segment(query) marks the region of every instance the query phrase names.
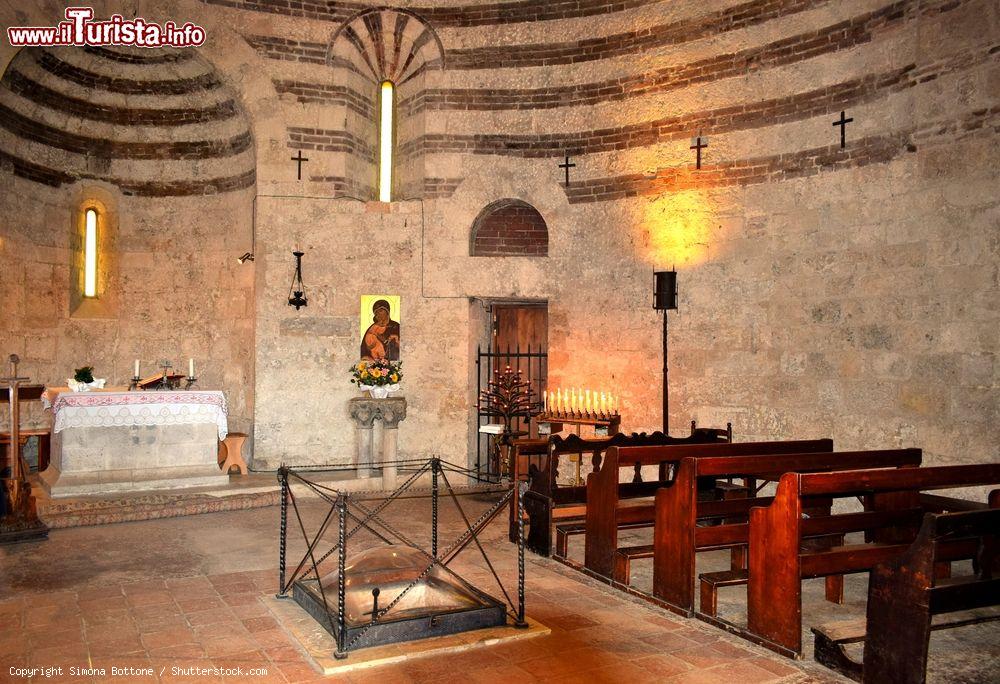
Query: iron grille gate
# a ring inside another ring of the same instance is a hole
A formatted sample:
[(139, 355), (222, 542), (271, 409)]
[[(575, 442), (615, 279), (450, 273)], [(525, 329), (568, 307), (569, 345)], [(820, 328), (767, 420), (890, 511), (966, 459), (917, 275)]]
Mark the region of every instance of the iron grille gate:
[[(530, 382), (534, 401), (540, 402), (547, 387), (547, 352), (540, 349), (533, 351), (530, 343), (524, 352), (519, 346), (512, 350), (509, 346), (506, 350), (494, 349), (482, 350), (481, 345), (477, 349), (477, 378), (476, 397), (477, 405), (482, 391), (487, 387), (495, 369), (509, 367), (521, 371), (524, 378)], [(478, 477), (485, 478), (499, 478), (499, 465), (491, 457), (491, 441), (496, 436), (478, 432), (478, 428), (490, 422), (490, 417), (481, 410), (477, 411), (477, 440), (475, 470)], [(512, 428), (516, 431), (530, 432), (530, 422), (517, 417), (512, 424)]]

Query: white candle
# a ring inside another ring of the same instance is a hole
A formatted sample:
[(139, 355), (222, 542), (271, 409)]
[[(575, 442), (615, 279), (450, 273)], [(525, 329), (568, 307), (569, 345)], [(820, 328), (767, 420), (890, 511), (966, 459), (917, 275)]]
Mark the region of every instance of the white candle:
[(135, 359), (134, 364), (134, 371), (133, 375), (134, 379), (139, 377), (140, 367), (140, 363), (139, 359)]
[(194, 362), (193, 358), (189, 358), (189, 377), (195, 377), (195, 369)]

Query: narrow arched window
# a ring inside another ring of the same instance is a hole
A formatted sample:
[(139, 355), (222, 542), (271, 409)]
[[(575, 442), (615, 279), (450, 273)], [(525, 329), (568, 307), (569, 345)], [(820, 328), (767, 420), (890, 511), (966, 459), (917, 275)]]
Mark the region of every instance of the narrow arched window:
[(83, 296), (88, 297), (96, 297), (98, 289), (97, 284), (98, 250), (98, 214), (96, 208), (88, 208), (85, 213), (84, 258), (84, 287)]
[(380, 139), (379, 168), (379, 201), (386, 202), (391, 202), (392, 180), (392, 164), (394, 135), (393, 124), (394, 98), (394, 84), (387, 80), (381, 83), (380, 104), (380, 119), (379, 123)]

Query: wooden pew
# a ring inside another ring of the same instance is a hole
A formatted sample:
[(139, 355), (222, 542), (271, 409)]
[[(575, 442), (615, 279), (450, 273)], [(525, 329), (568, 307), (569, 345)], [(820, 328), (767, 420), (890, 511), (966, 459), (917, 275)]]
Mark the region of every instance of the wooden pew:
[(511, 463), (512, 479), (514, 486), (509, 513), (509, 540), (513, 543), (517, 543), (518, 531), (516, 516), (520, 494), (519, 483), (529, 481), (529, 474), (532, 464), (537, 469), (547, 458), (549, 439), (518, 439), (514, 440), (511, 451), (512, 455)]
[[(616, 552), (618, 548), (618, 531), (624, 524), (652, 527), (655, 517), (655, 505), (651, 502), (645, 502), (640, 505), (620, 505), (622, 500), (653, 496), (660, 487), (670, 484), (664, 474), (684, 458), (733, 457), (758, 454), (817, 453), (833, 451), (832, 439), (777, 442), (756, 442), (621, 448), (608, 449), (601, 470), (588, 475), (585, 550), (585, 567), (596, 574), (606, 577), (613, 577)], [(629, 466), (637, 473), (645, 466), (659, 466), (659, 481), (645, 484), (653, 486), (630, 489), (620, 483), (620, 469)]]
[[(737, 547), (744, 548), (748, 538), (748, 517), (751, 507), (769, 504), (771, 497), (720, 502), (698, 501), (697, 481), (705, 476), (750, 478), (769, 481), (778, 479), (786, 472), (819, 472), (850, 469), (920, 466), (922, 452), (918, 449), (900, 449), (848, 452), (812, 453), (714, 458), (687, 458), (679, 463), (673, 485), (657, 491), (655, 508), (653, 595), (690, 616), (694, 612), (696, 552)], [(732, 572), (711, 578), (726, 586), (746, 583), (747, 572), (734, 567)], [(702, 613), (714, 614), (714, 584), (703, 583)], [(837, 575), (828, 585), (828, 598), (836, 603), (842, 599), (842, 579)], [(809, 514), (814, 515), (829, 514), (830, 499), (809, 501)], [(698, 527), (699, 521), (722, 517), (722, 525)]]
[[(931, 631), (997, 620), (997, 615), (974, 615), (951, 621), (932, 624), (932, 616), (1000, 605), (1000, 509), (982, 509), (956, 513), (927, 513), (914, 543), (897, 558), (875, 566), (870, 573), (866, 621), (858, 621), (859, 635), (841, 633), (844, 629), (813, 628), (817, 661), (865, 684), (892, 682), (896, 684), (924, 684)], [(941, 577), (942, 560), (949, 565), (965, 548), (966, 556), (974, 560), (973, 574), (957, 578)], [(863, 664), (849, 658), (842, 645), (864, 641)], [(994, 507), (1000, 506), (1000, 489), (992, 495)]]
[[(925, 490), (1000, 484), (1000, 463), (991, 464), (832, 472), (828, 473), (787, 473), (781, 477), (776, 494), (769, 506), (752, 508), (750, 514), (747, 636), (781, 653), (794, 657), (801, 656), (801, 605), (802, 579), (868, 571), (878, 564), (892, 562), (909, 549), (924, 516), (919, 494)], [(866, 497), (866, 511), (803, 519), (804, 507), (811, 497)], [(841, 546), (818, 551), (802, 551), (802, 542), (806, 537), (822, 534), (844, 534), (864, 531), (872, 543)]]
[[(720, 438), (713, 433), (700, 430), (694, 434), (683, 438), (671, 437), (659, 432), (631, 434), (620, 433), (606, 438), (584, 438), (574, 435), (564, 438), (554, 435), (549, 438), (547, 456), (540, 466), (532, 464), (529, 470), (530, 485), (524, 496), (524, 507), (529, 520), (529, 530), (526, 541), (527, 548), (540, 555), (549, 556), (552, 548), (552, 526), (555, 521), (581, 519), (586, 510), (586, 486), (563, 485), (558, 482), (560, 456), (571, 454), (591, 454), (593, 468), (600, 469), (605, 450), (612, 446), (646, 446), (684, 444), (719, 443)], [(655, 484), (641, 482), (634, 478), (635, 482), (626, 486), (628, 490), (643, 491), (650, 497), (655, 490)]]

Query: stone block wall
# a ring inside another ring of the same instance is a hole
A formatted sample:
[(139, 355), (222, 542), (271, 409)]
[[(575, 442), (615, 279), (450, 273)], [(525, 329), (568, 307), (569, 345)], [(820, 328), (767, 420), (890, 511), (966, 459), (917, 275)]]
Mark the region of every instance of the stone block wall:
[[(210, 42), (200, 50), (237, 94), (252, 123), (258, 202), (258, 243), (251, 319), (256, 339), (255, 456), (260, 464), (343, 462), (354, 452), (345, 402), (353, 393), (345, 368), (357, 357), (359, 295), (380, 292), (402, 295), (404, 392), (413, 409), (400, 429), (400, 454), (463, 457), (475, 401), (467, 380), (481, 326), (469, 299), (546, 300), (549, 308), (550, 384), (610, 389), (623, 397), (624, 429), (659, 427), (661, 319), (652, 308), (652, 271), (677, 266), (681, 308), (669, 314), (671, 426), (681, 433), (693, 417), (702, 425), (733, 423), (737, 439), (833, 437), (838, 447), (921, 446), (929, 463), (996, 459), (997, 396), (999, 211), (996, 198), (1000, 120), (1000, 15), (987, 0), (713, 0), (706, 2), (449, 3), (385, 11), (377, 24), (357, 24), (358, 49), (329, 50), (336, 30), (362, 6), (209, 0), (161, 3), (164, 16), (197, 20), (209, 29)], [(397, 116), (406, 132), (397, 149), (408, 201), (387, 207), (331, 196), (371, 199), (375, 181), (373, 112), (380, 55), (391, 58), (400, 44), (401, 64), (412, 49), (424, 66), (398, 91)], [(470, 256), (474, 220), (486, 206), (510, 197), (536, 208), (548, 229), (548, 257)], [(285, 304), (295, 248), (302, 247), (310, 305), (297, 313)], [(2, 168), (24, 180), (36, 173), (22, 154)], [(290, 158), (299, 149), (309, 158), (299, 182)], [(692, 137), (708, 139), (697, 170)], [(431, 27), (441, 47), (414, 31), (418, 24)], [(564, 186), (563, 155), (576, 164)], [(840, 146), (840, 112), (851, 118)], [(409, 17), (396, 41), (397, 19)]]

